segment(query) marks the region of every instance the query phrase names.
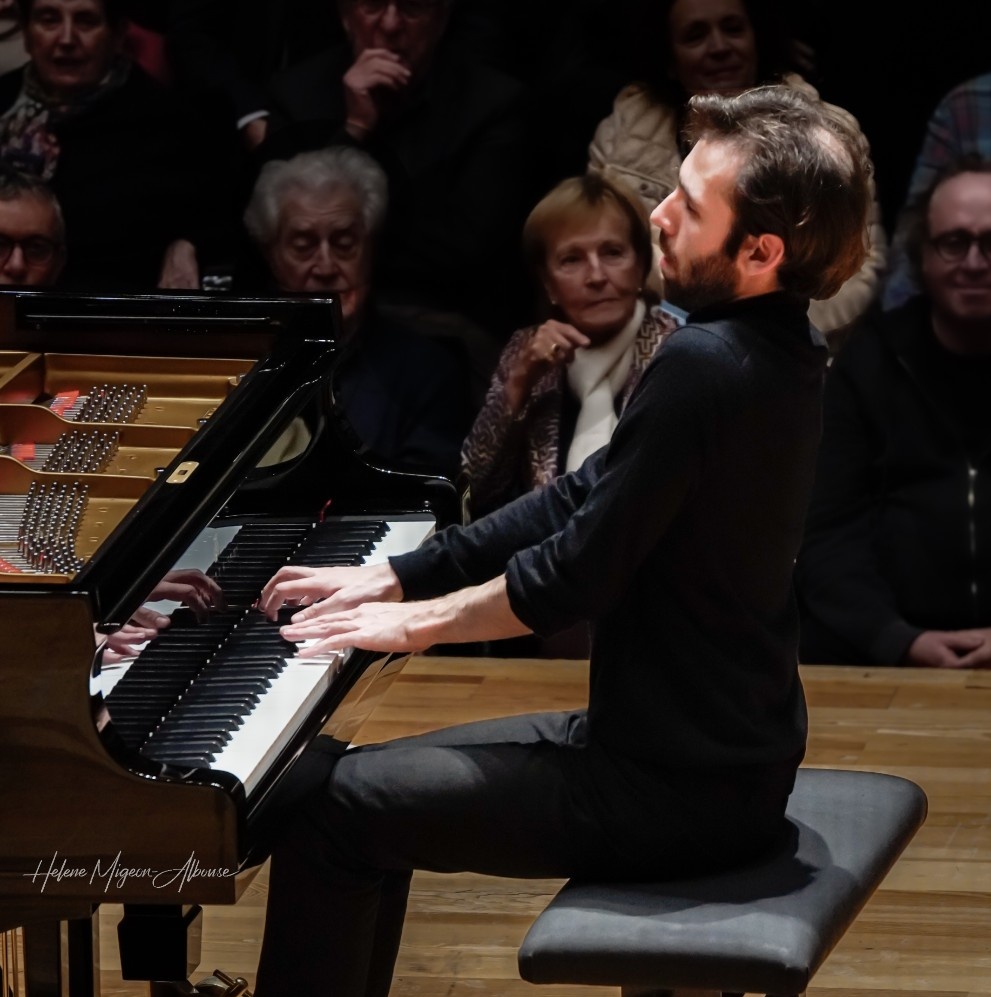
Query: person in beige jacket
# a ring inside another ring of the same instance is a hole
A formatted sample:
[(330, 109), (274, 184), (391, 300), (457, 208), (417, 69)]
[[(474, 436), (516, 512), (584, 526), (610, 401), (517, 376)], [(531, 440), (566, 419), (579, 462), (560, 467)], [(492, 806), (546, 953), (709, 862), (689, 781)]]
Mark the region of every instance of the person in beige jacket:
[[(658, 50), (667, 54), (656, 78), (628, 85), (617, 96), (612, 114), (600, 123), (589, 148), (589, 169), (617, 177), (637, 192), (649, 212), (676, 187), (680, 165), (686, 151), (680, 137), (684, 104), (692, 94), (707, 92), (733, 93), (772, 80), (789, 85), (819, 99), (816, 90), (796, 73), (782, 71), (787, 64), (786, 43), (760, 0), (663, 0), (658, 5)], [(810, 303), (809, 318), (826, 336), (834, 353), (844, 338), (849, 326), (876, 301), (886, 257), (886, 240), (876, 199), (866, 237), (870, 249), (862, 268), (831, 298)], [(663, 297), (663, 285), (656, 269), (652, 269), (653, 289)], [(853, 122), (847, 111), (827, 104), (831, 112)]]

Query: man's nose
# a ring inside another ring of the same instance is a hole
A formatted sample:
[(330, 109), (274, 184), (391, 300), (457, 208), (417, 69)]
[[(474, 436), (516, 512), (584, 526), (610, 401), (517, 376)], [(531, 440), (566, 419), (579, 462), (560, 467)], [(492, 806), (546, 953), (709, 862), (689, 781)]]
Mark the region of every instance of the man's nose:
[(671, 227), (671, 201), (673, 196), (673, 192), (654, 208), (650, 215), (650, 224), (663, 232), (669, 232)]
[(330, 246), (326, 241), (322, 241), (317, 250), (314, 260), (314, 266), (320, 274), (327, 275), (331, 275), (336, 273), (340, 270), (337, 257)]
[(15, 244), (10, 253), (2, 268), (4, 274), (13, 281), (18, 281), (27, 275), (28, 270), (22, 249), (20, 245)]
[(386, 4), (379, 21), (379, 25), (382, 30), (390, 34), (397, 32), (403, 25), (403, 17), (397, 5), (394, 1)]
[(980, 244), (976, 239), (972, 241), (962, 262), (965, 268), (972, 270), (983, 270), (988, 268), (991, 263), (985, 253), (982, 249)]
[(63, 45), (72, 45), (75, 39), (75, 28), (72, 19), (68, 17), (64, 17), (60, 23), (57, 38), (58, 42)]

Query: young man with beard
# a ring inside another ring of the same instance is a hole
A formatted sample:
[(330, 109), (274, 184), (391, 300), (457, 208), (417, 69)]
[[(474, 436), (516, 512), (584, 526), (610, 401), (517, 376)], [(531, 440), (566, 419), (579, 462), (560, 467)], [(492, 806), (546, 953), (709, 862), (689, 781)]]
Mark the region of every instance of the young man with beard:
[(306, 654), (331, 646), (421, 650), (437, 643), (556, 631), (584, 618), (593, 627), (588, 710), (499, 719), (342, 753), (319, 744), (306, 770), (319, 773), (276, 845), (257, 993), (388, 994), (412, 868), (531, 877), (664, 878), (743, 862), (767, 846), (781, 830), (785, 805), (806, 743), (806, 710), (797, 670), (797, 620), (791, 577), (814, 470), (826, 345), (806, 320), (807, 298), (832, 293), (863, 261), (870, 169), (862, 143), (846, 126), (795, 92), (773, 86), (741, 95), (693, 98), (689, 123), (696, 144), (682, 166), (680, 185), (653, 213), (662, 236), (664, 276), (675, 302), (691, 310), (687, 323), (655, 354), (608, 444), (575, 471), (464, 528), (449, 528), (415, 552), (374, 568), (282, 569), (264, 588), (258, 607), (273, 618), (284, 604), (305, 606), (282, 631), (291, 640), (317, 638)]

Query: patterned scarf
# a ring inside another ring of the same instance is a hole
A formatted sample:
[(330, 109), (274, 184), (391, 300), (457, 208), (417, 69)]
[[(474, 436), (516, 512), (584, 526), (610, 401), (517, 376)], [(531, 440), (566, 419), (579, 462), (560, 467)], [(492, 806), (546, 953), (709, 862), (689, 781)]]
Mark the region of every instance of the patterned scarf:
[(60, 122), (86, 113), (93, 105), (121, 87), (129, 77), (131, 62), (121, 56), (115, 62), (110, 71), (97, 87), (82, 95), (67, 100), (54, 98), (45, 91), (32, 62), (25, 65), (23, 86), (15, 102), (0, 118), (0, 158), (6, 164), (50, 182), (56, 170), (60, 150), (54, 127)]

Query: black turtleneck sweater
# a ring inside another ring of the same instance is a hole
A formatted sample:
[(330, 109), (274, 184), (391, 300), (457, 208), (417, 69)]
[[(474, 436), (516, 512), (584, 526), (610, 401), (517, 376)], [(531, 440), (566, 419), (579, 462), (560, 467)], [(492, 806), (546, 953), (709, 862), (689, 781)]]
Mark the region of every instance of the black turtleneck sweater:
[(447, 529), (420, 550), (391, 560), (407, 598), (419, 600), (506, 573), (511, 609), (535, 632), (545, 634), (588, 619), (593, 630), (588, 739), (643, 763), (690, 769), (796, 766), (804, 750), (807, 718), (797, 667), (798, 626), (791, 579), (812, 483), (820, 425), (820, 395), (827, 353), (820, 335), (811, 330), (803, 307), (781, 294), (743, 299), (695, 313), (655, 354), (608, 444), (578, 470), (467, 527)]

